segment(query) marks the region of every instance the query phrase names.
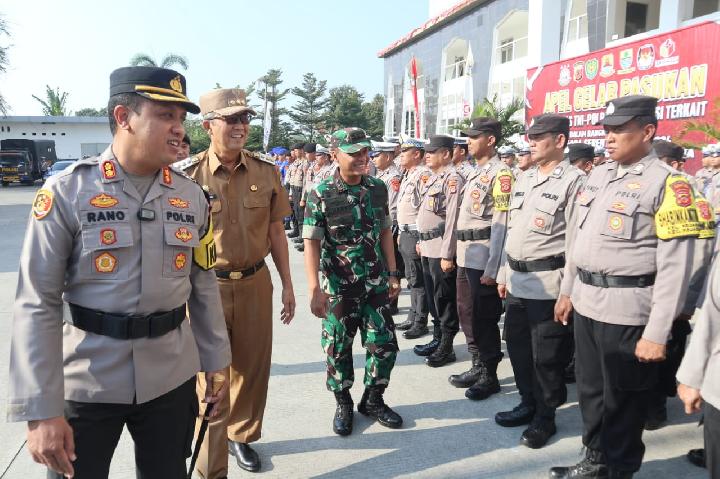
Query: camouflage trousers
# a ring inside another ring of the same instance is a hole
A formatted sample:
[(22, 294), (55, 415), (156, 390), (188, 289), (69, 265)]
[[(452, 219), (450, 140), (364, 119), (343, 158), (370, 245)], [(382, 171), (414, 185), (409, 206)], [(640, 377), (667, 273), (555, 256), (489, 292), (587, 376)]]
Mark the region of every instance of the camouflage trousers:
[(389, 310), (389, 300), (387, 292), (371, 293), (358, 297), (331, 296), (327, 315), (323, 322), (321, 345), (326, 355), (327, 373), (327, 388), (333, 392), (351, 388), (354, 381), (352, 350), (353, 340), (359, 328), (362, 343), (366, 350), (364, 385), (369, 386), (384, 386), (388, 384), (398, 351), (394, 322)]

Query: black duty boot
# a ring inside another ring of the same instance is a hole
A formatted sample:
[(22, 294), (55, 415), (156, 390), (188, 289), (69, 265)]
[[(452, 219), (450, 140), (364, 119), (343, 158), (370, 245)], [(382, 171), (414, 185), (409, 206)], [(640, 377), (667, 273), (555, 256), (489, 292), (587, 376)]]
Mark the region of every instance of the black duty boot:
[(498, 360), (493, 361), (480, 361), (479, 364), (481, 370), (478, 380), (466, 390), (465, 395), (468, 399), (475, 400), (483, 400), (496, 393), (499, 393), (501, 389), (499, 383), (497, 376), (497, 372)]
[(396, 429), (400, 428), (403, 422), (402, 417), (385, 404), (383, 397), (385, 386), (370, 386), (365, 389), (357, 410), (362, 414), (372, 418), (382, 425), (389, 428)]
[(706, 468), (705, 450), (701, 448), (699, 449), (692, 449), (686, 454), (686, 458), (687, 458), (689, 462), (698, 467)]
[(470, 369), (462, 373), (449, 376), (448, 380), (450, 384), (458, 388), (467, 388), (474, 384), (478, 379), (481, 371), (479, 357), (478, 353), (472, 353)]
[(556, 434), (556, 426), (553, 419), (535, 417), (532, 421), (529, 426), (522, 434), (521, 439), (521, 443), (531, 449), (539, 449), (546, 445), (549, 438)]
[(335, 415), (333, 421), (333, 430), (337, 435), (345, 436), (352, 433), (353, 425), (353, 403), (352, 398), (348, 389), (344, 389), (335, 393), (334, 392), (337, 404)]
[(293, 239), (292, 242), (296, 244), (300, 244), (304, 243), (304, 239), (303, 238), (298, 236)]
[(414, 339), (419, 338), (429, 333), (427, 326), (420, 322), (414, 322), (411, 328), (404, 332), (403, 333), (403, 337), (407, 339)]
[(456, 357), (453, 346), (454, 334), (443, 334), (438, 347), (432, 354), (425, 359), (426, 364), (430, 367), (440, 367), (452, 363), (456, 361)]
[(293, 238), (297, 238), (300, 234), (299, 229), (294, 225), (293, 224), (293, 228), (287, 235), (287, 237), (292, 239)]
[(439, 324), (435, 324), (433, 330), (433, 339), (429, 343), (422, 345), (417, 345), (413, 348), (413, 352), (417, 355), (422, 356), (428, 356), (432, 354), (438, 347), (440, 343), (441, 333)]
[(414, 321), (410, 317), (404, 321), (400, 323), (395, 325), (395, 329), (398, 330), (404, 331), (409, 329), (414, 325)]
[(291, 230), (292, 228), (291, 222), (289, 221), (285, 221), (284, 224), (284, 230)]
[(554, 467), (550, 469), (549, 476), (551, 479), (566, 478), (571, 479), (578, 478), (609, 479), (609, 473), (604, 456), (601, 452), (587, 448), (585, 458), (574, 466), (562, 467)]
[(495, 416), (495, 422), (502, 427), (515, 427), (528, 424), (531, 422), (535, 414), (535, 407), (521, 403), (510, 411), (498, 412)]

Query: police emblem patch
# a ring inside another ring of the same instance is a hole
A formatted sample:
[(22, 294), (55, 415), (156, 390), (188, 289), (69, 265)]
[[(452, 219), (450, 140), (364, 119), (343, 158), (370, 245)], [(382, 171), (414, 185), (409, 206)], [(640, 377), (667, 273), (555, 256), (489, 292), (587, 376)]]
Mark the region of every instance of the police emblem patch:
[(96, 271), (102, 273), (111, 273), (115, 271), (117, 264), (117, 259), (111, 254), (107, 252), (103, 252), (103, 253), (96, 257), (94, 262)]
[(169, 83), (170, 88), (175, 91), (181, 93), (183, 92), (182, 87), (182, 83), (179, 75), (175, 77), (174, 77)]
[(669, 185), (673, 192), (675, 196), (675, 201), (677, 205), (683, 207), (689, 207), (692, 203), (692, 195), (690, 186), (688, 182), (684, 180), (678, 180), (673, 182)]
[(104, 245), (110, 245), (115, 244), (117, 240), (115, 229), (107, 229), (102, 229), (100, 232), (100, 242)]
[(54, 196), (52, 192), (48, 190), (44, 189), (40, 189), (36, 194), (33, 204), (32, 209), (32, 213), (35, 219), (40, 220), (47, 216), (51, 210), (53, 205), (54, 200)]
[(117, 176), (117, 172), (113, 161), (109, 160), (104, 160), (101, 165), (102, 172), (104, 179), (113, 179)]
[(487, 175), (483, 175), (478, 179), (483, 183), (487, 183), (491, 180), (490, 179)]
[(178, 208), (185, 209), (189, 207), (189, 201), (184, 200), (180, 198), (169, 198), (168, 201), (170, 205), (176, 208)]
[(544, 228), (545, 224), (545, 222), (544, 218), (540, 217), (535, 217), (534, 220), (534, 225), (539, 228)]
[(174, 261), (174, 265), (177, 271), (178, 270), (182, 270), (185, 266), (187, 262), (187, 255), (184, 253), (178, 253), (175, 257)]
[(114, 206), (118, 204), (119, 200), (112, 196), (104, 193), (102, 193), (95, 196), (91, 199), (89, 203), (93, 206), (97, 208), (109, 208)]
[(480, 191), (478, 190), (473, 190), (471, 193), (472, 198), (477, 199), (480, 197)]
[(622, 229), (623, 224), (623, 220), (620, 216), (614, 215), (609, 218), (608, 225), (609, 228), (614, 231), (618, 231)]

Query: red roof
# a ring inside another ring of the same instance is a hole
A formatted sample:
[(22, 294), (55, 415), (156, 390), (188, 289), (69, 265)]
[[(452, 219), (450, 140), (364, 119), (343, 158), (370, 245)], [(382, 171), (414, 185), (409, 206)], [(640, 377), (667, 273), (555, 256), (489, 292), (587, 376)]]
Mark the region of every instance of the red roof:
[(410, 32), (384, 49), (378, 52), (377, 57), (382, 58), (406, 45), (422, 38), (433, 31), (437, 28), (447, 23), (451, 20), (463, 14), (487, 0), (461, 0), (452, 7), (443, 12), (439, 15), (429, 20), (419, 27)]

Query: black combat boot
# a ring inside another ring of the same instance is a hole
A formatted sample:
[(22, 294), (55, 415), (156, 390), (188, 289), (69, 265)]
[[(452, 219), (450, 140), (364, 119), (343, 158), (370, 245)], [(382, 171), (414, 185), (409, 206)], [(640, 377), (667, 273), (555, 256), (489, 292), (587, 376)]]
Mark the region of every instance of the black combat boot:
[(450, 384), (458, 388), (467, 388), (474, 384), (478, 379), (481, 371), (480, 367), (479, 354), (477, 353), (472, 353), (470, 369), (460, 374), (456, 374), (449, 376), (448, 380)]
[(687, 458), (689, 462), (698, 467), (706, 468), (705, 450), (701, 448), (699, 449), (692, 449), (686, 454), (686, 458)]
[(383, 397), (385, 386), (367, 386), (358, 405), (358, 411), (362, 414), (372, 418), (382, 425), (389, 428), (396, 429), (400, 428), (403, 422), (402, 417), (385, 404)]
[(407, 339), (414, 339), (419, 338), (429, 333), (427, 326), (422, 321), (417, 321), (412, 324), (412, 327), (403, 333), (403, 337)]
[(539, 449), (546, 445), (549, 438), (556, 434), (556, 427), (554, 419), (535, 416), (529, 426), (521, 435), (521, 443), (532, 449)]
[(304, 239), (302, 237), (298, 236), (293, 239), (292, 242), (296, 244), (300, 244), (304, 243)]
[(290, 221), (289, 220), (284, 222), (284, 230), (286, 230), (287, 231), (292, 229), (292, 226)]
[(440, 344), (436, 350), (424, 360), (429, 367), (440, 367), (452, 363), (456, 361), (456, 357), (453, 346), (454, 334), (443, 334), (440, 341)]
[(353, 427), (353, 403), (352, 398), (348, 389), (343, 389), (334, 393), (337, 404), (335, 415), (333, 421), (333, 431), (337, 434), (343, 436), (351, 434)]
[(297, 238), (300, 234), (300, 232), (298, 226), (296, 222), (291, 222), (292, 226), (291, 232), (287, 233), (287, 237), (291, 239), (293, 238)]
[(480, 361), (479, 364), (481, 370), (478, 380), (466, 390), (465, 395), (468, 399), (475, 400), (483, 400), (496, 393), (500, 392), (501, 389), (497, 375), (497, 369), (499, 361), (495, 360), (491, 361)]
[(521, 403), (510, 411), (506, 411), (498, 412), (495, 416), (495, 422), (502, 427), (515, 427), (528, 424), (531, 422), (535, 414), (535, 407), (521, 402)]
[(435, 323), (433, 329), (433, 339), (429, 343), (422, 345), (417, 345), (413, 348), (413, 352), (417, 355), (422, 356), (429, 356), (437, 349), (440, 344), (441, 332), (440, 325), (437, 323)]
[(549, 476), (552, 479), (573, 479), (577, 478), (600, 479), (609, 479), (609, 473), (605, 458), (602, 452), (588, 448), (586, 448), (586, 454), (585, 458), (574, 466), (564, 467), (554, 467), (550, 469)]

